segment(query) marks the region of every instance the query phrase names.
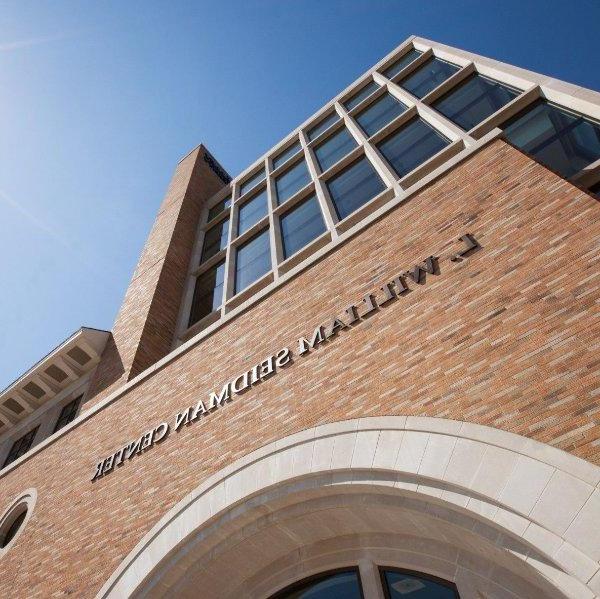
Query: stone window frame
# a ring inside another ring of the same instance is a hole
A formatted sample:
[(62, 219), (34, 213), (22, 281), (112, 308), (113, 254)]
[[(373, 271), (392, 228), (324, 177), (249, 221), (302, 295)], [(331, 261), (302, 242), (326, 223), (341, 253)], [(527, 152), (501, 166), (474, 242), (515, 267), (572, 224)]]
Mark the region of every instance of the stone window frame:
[(37, 499), (37, 491), (33, 487), (23, 492), (16, 498), (11, 503), (4, 511), (0, 517), (0, 539), (3, 539), (6, 533), (15, 520), (25, 511), (25, 517), (14, 536), (6, 546), (0, 548), (0, 559), (10, 550), (27, 526), (33, 513)]
[[(344, 90), (211, 198), (203, 209), (179, 317), (173, 349), (199, 334), (210, 334), (219, 323), (223, 323), (283, 283), (291, 274), (307, 267), (325, 251), (330, 251), (349, 236), (368, 226), (373, 218), (391, 209), (469, 156), (503, 134), (498, 126), (541, 98), (600, 123), (600, 97), (597, 93), (529, 71), (419, 37), (411, 37)], [(290, 261), (284, 259), (279, 223), (282, 206), (277, 205), (274, 180), (300, 159), (305, 159), (312, 181), (284, 203), (286, 211), (310, 193), (316, 195), (325, 219), (327, 232)], [(246, 234), (269, 226), (273, 269), (246, 293), (236, 295), (233, 291), (235, 249), (241, 242), (232, 235), (237, 229), (237, 208), (241, 202), (262, 185), (266, 185), (268, 196), (268, 215)], [(465, 131), (433, 108), (433, 103), (476, 73), (520, 91), (516, 97), (469, 131)], [(375, 147), (378, 142), (417, 115), (451, 142), (447, 147), (400, 179)], [(366, 155), (386, 185), (386, 191), (340, 223), (324, 183), (330, 175), (362, 154)], [(187, 327), (195, 279), (200, 273), (223, 259), (226, 263), (224, 302), (221, 309), (189, 327)], [(432, 57), (436, 57), (459, 66), (459, 70), (420, 100), (397, 84)], [(387, 92), (407, 106), (407, 110), (371, 137), (366, 136), (355, 120), (355, 116)], [(321, 172), (313, 150), (335, 132), (345, 126), (358, 144), (352, 152), (325, 172)], [(207, 228), (224, 218), (229, 218), (229, 246), (198, 268), (204, 233)], [(600, 181), (600, 159), (569, 179), (581, 187), (590, 187)], [(383, 75), (384, 70), (413, 48), (423, 53), (390, 79)], [(277, 168), (273, 168), (273, 159), (299, 138), (302, 150)], [(349, 111), (345, 103), (371, 81), (381, 86)], [(267, 173), (264, 181), (240, 197), (240, 185), (262, 169)], [(333, 112), (340, 118), (311, 141), (307, 133)], [(232, 199), (231, 206), (210, 222), (206, 222), (209, 209), (230, 195)]]

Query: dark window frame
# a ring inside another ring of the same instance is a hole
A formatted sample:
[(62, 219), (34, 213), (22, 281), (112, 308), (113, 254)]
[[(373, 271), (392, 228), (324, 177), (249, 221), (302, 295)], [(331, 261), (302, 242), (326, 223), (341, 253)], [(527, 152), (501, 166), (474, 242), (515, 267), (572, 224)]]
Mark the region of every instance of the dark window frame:
[(82, 401), (83, 394), (81, 394), (63, 406), (54, 426), (53, 433), (54, 433), (61, 429), (68, 424), (73, 421), (76, 416)]
[[(225, 251), (230, 241), (229, 236), (229, 225), (230, 219), (228, 215), (217, 222), (215, 218), (213, 223), (211, 220), (211, 225), (205, 229), (202, 242), (202, 246), (199, 263), (202, 264), (206, 262), (221, 252)], [(218, 238), (218, 249), (211, 254), (206, 256), (207, 249), (217, 245), (217, 241), (215, 240), (211, 241), (210, 245), (207, 245), (207, 240), (210, 233), (218, 228), (221, 228), (220, 234)], [(226, 241), (222, 241), (224, 237)]]
[[(200, 316), (197, 316), (198, 311), (195, 306), (200, 303), (198, 293), (198, 281), (203, 277), (205, 277), (214, 271), (216, 276), (219, 268), (221, 267), (225, 268), (225, 260), (221, 260), (216, 264), (197, 275), (194, 280), (192, 298), (188, 320), (188, 328), (189, 328), (214, 313), (219, 311), (224, 302), (225, 271), (223, 269), (223, 282), (218, 285), (213, 285), (212, 289), (213, 299), (213, 305), (214, 303), (214, 293), (217, 287), (221, 287), (220, 304), (216, 307), (212, 306), (212, 310)], [(208, 294), (204, 294), (203, 297)]]
[(461, 599), (458, 589), (455, 583), (452, 582), (427, 573), (417, 571), (403, 568), (382, 566), (378, 566), (378, 569), (385, 599), (392, 599), (390, 594), (385, 576), (386, 571), (394, 572), (432, 581), (453, 591), (455, 595), (455, 599)]
[(40, 425), (38, 425), (14, 441), (2, 466), (4, 468), (24, 455), (30, 450), (40, 427)]
[[(225, 198), (217, 202), (212, 206), (208, 208), (207, 215), (207, 223), (211, 223), (227, 210), (229, 210), (232, 203), (232, 199), (231, 194)], [(222, 204), (225, 205), (218, 212), (212, 213), (216, 208)]]
[(349, 567), (343, 567), (325, 571), (298, 580), (290, 584), (269, 597), (269, 599), (285, 599), (286, 596), (301, 589), (306, 585), (312, 583), (316, 583), (337, 574), (348, 573), (352, 572), (356, 574), (361, 599), (364, 599), (364, 594), (362, 580), (360, 574), (360, 570), (358, 566), (353, 566)]

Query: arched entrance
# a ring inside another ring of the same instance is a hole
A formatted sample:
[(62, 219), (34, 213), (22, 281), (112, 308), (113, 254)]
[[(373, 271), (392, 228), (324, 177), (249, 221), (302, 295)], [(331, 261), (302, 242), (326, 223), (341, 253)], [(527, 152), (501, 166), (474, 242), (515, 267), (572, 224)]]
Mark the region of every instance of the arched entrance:
[(257, 450), (211, 477), (166, 514), (135, 548), (100, 591), (98, 597), (237, 597), (267, 598), (297, 581), (330, 570), (358, 568), (366, 597), (382, 597), (380, 568), (399, 568), (420, 572), (454, 583), (462, 597), (575, 597), (583, 599), (595, 597), (600, 545), (596, 531), (600, 516), (600, 468), (556, 449), (499, 430), (461, 422), (427, 418), (386, 417), (344, 421), (302, 431)]

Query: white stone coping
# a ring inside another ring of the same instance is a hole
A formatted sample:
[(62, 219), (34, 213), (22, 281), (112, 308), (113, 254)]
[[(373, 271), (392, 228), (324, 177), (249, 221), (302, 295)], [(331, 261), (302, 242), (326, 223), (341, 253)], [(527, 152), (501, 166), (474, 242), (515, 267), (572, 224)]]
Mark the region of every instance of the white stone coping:
[[(353, 473), (353, 483), (369, 484), (369, 474), (391, 472), (410, 476), (411, 483), (401, 480), (393, 485), (406, 491), (434, 497), (528, 543), (538, 553), (547, 557), (551, 564), (530, 557), (526, 560), (568, 597), (591, 598), (600, 592), (600, 537), (597, 533), (600, 516), (600, 468), (560, 450), (502, 430), (464, 422), (425, 417), (390, 416), (348, 420), (314, 427), (276, 441), (246, 455), (205, 480), (168, 512), (140, 541), (100, 590), (98, 598), (130, 596), (173, 550), (193, 533), (196, 537), (211, 523), (230, 516), (233, 507), (239, 515), (251, 498), (262, 491), (317, 476)], [(374, 476), (370, 484), (378, 484)]]

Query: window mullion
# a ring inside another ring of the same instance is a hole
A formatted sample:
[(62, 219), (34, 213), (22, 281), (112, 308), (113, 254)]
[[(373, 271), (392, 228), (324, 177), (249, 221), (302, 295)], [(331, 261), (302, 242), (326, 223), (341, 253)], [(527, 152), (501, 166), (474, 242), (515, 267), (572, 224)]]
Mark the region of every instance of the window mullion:
[(239, 198), (240, 188), (239, 182), (235, 182), (232, 187), (232, 204), (230, 209), (230, 213), (228, 237), (228, 244), (226, 249), (225, 264), (225, 269), (223, 287), (223, 295), (221, 307), (221, 317), (225, 316), (226, 312), (226, 302), (235, 294), (235, 260), (234, 256), (235, 248), (233, 248), (232, 243), (234, 236), (234, 231), (237, 231), (239, 207), (236, 200)]
[(317, 161), (312, 148), (308, 147), (308, 138), (305, 132), (301, 130), (300, 135), (300, 141), (303, 149), (306, 162), (311, 176), (315, 184), (315, 193), (323, 214), (327, 228), (334, 239), (338, 236), (336, 229), (336, 225), (338, 221), (337, 214), (330, 196), (325, 184), (319, 177), (319, 171), (317, 167)]
[(397, 183), (395, 174), (382, 159), (377, 150), (369, 142), (365, 134), (356, 122), (348, 113), (340, 103), (336, 103), (336, 109), (344, 121), (345, 125), (356, 140), (360, 146), (362, 146), (365, 153), (384, 182), (386, 186), (394, 189), (395, 193), (401, 193), (401, 189)]

